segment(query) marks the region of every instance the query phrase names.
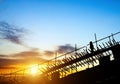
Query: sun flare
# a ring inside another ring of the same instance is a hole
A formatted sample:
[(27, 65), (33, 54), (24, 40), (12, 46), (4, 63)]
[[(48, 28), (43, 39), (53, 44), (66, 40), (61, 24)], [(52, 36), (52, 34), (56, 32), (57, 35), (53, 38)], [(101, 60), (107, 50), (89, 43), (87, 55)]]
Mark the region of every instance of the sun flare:
[(34, 75), (38, 73), (38, 67), (36, 66), (34, 67), (32, 67), (30, 71), (30, 73)]

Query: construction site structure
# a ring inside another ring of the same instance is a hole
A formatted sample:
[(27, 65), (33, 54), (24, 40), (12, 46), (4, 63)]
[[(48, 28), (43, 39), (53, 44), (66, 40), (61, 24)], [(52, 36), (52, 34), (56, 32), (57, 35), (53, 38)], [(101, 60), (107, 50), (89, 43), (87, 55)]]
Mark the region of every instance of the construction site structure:
[[(64, 54), (59, 56), (57, 56), (53, 59), (50, 60), (46, 62), (45, 61), (46, 67), (39, 67), (42, 64), (38, 64), (37, 66), (42, 73), (38, 75), (41, 77), (38, 77), (39, 81), (38, 84), (100, 84), (107, 83), (113, 84), (120, 83), (119, 79), (120, 77), (120, 68), (119, 70), (120, 62), (120, 41), (119, 43), (120, 32), (116, 32), (118, 33), (113, 34), (98, 40), (93, 41), (95, 42), (90, 41), (87, 45), (80, 48), (75, 48), (75, 50)], [(7, 78), (11, 80), (12, 78), (12, 84), (14, 84), (13, 81), (17, 83), (18, 84), (23, 84), (21, 83), (27, 81), (25, 80), (26, 76), (24, 75), (18, 77), (18, 75), (17, 73), (26, 71), (24, 70), (26, 69), (18, 71), (12, 73), (4, 74), (3, 73), (0, 77), (0, 81), (3, 79)], [(2, 84), (2, 82), (0, 83), (1, 84)], [(3, 84), (5, 84), (4, 82)]]

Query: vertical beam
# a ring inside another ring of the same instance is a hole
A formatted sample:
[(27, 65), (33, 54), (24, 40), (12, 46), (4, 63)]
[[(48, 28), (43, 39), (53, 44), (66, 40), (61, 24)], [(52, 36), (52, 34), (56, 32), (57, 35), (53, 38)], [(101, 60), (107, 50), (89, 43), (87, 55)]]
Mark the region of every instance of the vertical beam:
[(97, 38), (96, 33), (94, 34), (95, 38), (95, 40), (97, 51), (98, 49)]

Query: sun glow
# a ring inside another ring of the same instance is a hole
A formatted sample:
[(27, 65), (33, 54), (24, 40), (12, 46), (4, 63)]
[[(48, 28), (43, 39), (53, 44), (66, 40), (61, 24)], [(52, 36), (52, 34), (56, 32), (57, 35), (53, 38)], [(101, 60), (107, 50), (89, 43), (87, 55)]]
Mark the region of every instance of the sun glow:
[(30, 72), (32, 75), (36, 75), (38, 72), (38, 67), (36, 66), (31, 68)]

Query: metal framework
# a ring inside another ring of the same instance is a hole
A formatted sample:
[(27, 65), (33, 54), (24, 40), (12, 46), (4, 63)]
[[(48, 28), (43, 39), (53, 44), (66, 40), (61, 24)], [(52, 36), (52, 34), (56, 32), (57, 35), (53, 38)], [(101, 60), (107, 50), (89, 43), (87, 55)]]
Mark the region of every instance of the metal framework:
[[(64, 54), (59, 56), (56, 56), (55, 58), (43, 63), (36, 65), (42, 74), (39, 74), (46, 78), (50, 80), (58, 79), (59, 78), (63, 78), (71, 74), (79, 72), (83, 70), (97, 66), (100, 64), (99, 60), (103, 57), (110, 56), (111, 60), (114, 60), (113, 55), (112, 48), (116, 46), (119, 46), (119, 41), (116, 41), (115, 38), (120, 32), (116, 32), (118, 33), (112, 34), (110, 35), (101, 39), (97, 40), (96, 35), (95, 36), (95, 41), (91, 43), (87, 44), (87, 45), (80, 48), (76, 48), (75, 46), (75, 50)], [(16, 71), (11, 73), (3, 74), (0, 75), (0, 81), (3, 80), (1, 81), (5, 80), (17, 83), (20, 82), (24, 81), (23, 79), (25, 79), (26, 75), (25, 73), (28, 68), (26, 69), (24, 69)], [(43, 64), (47, 66), (45, 67), (41, 67), (42, 64), (43, 66)], [(92, 44), (94, 48), (91, 48)], [(21, 80), (22, 78), (22, 81)]]

